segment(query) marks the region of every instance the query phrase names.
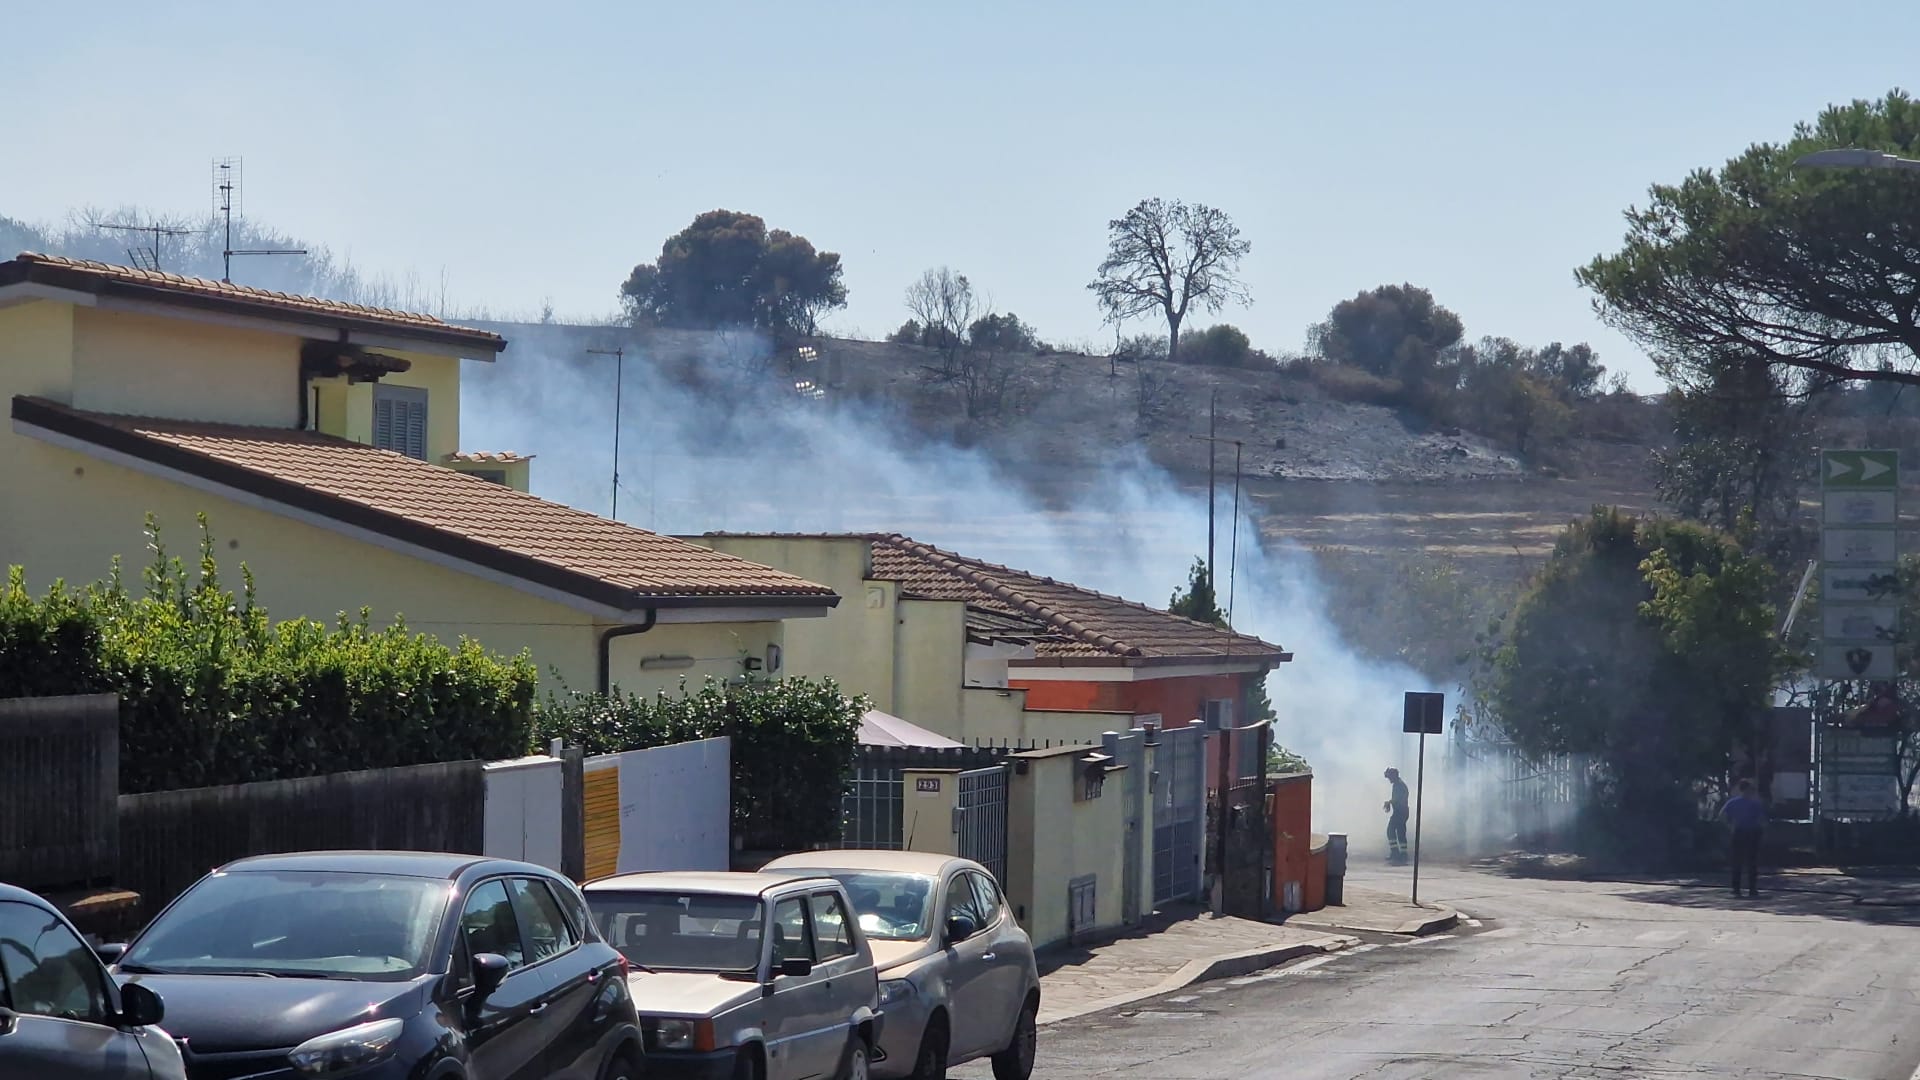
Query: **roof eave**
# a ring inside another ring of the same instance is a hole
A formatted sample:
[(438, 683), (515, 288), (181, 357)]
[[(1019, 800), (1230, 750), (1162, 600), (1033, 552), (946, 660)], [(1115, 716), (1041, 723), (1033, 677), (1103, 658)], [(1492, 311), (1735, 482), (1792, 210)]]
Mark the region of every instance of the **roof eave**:
[(385, 511), (248, 469), (82, 416), (51, 402), (24, 396), (13, 397), (11, 413), (14, 423), (28, 425), (311, 514), (351, 526), (618, 611), (639, 612), (654, 609), (761, 607), (804, 609), (837, 606), (839, 597), (830, 590), (811, 592), (697, 594), (689, 593), (652, 593), (594, 578)]
[(506, 349), (506, 339), (490, 332), (451, 327), (437, 328), (362, 316), (345, 312), (333, 313), (296, 309), (241, 297), (225, 297), (109, 279), (83, 271), (43, 263), (12, 261), (0, 264), (0, 286), (29, 282), (100, 296), (120, 297), (214, 313), (272, 318), (284, 322), (336, 329), (354, 330), (429, 343), (485, 350), (490, 357)]
[(1147, 667), (1263, 663), (1271, 666), (1291, 661), (1294, 655), (1289, 652), (1186, 655), (1045, 657), (1010, 662), (1016, 666), (1060, 668), (1091, 667)]

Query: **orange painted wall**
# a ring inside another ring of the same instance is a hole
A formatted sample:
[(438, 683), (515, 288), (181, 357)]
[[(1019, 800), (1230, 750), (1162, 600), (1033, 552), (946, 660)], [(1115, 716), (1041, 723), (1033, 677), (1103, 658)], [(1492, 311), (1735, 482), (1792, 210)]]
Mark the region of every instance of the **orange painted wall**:
[[(1295, 883), (1301, 891), (1303, 910), (1310, 910), (1308, 891), (1312, 845), (1311, 824), (1311, 774), (1281, 778), (1273, 781), (1272, 812), (1272, 832), (1274, 848), (1273, 898), (1276, 906), (1283, 904), (1287, 883)], [(1320, 878), (1324, 891), (1324, 853)]]
[[(1027, 708), (1046, 710), (1130, 711), (1136, 715), (1159, 714), (1165, 727), (1182, 726), (1202, 716), (1205, 700), (1226, 698), (1240, 703), (1247, 679), (1263, 676), (1233, 675), (1201, 676), (1121, 682), (1024, 681), (1015, 675), (1009, 679), (1010, 687), (1027, 690)], [(1236, 723), (1245, 718), (1236, 716)]]
[[(1009, 679), (1010, 688), (1026, 690), (1026, 708), (1037, 710), (1088, 710), (1129, 712), (1136, 716), (1160, 715), (1163, 728), (1181, 727), (1203, 717), (1205, 701), (1224, 698), (1235, 701), (1235, 724), (1245, 722), (1241, 713), (1249, 680), (1265, 678), (1257, 673), (1148, 679), (1131, 682), (1027, 681), (1017, 677), (1018, 668)], [(1206, 777), (1209, 788), (1216, 786), (1220, 768), (1217, 747), (1221, 740), (1208, 739)]]

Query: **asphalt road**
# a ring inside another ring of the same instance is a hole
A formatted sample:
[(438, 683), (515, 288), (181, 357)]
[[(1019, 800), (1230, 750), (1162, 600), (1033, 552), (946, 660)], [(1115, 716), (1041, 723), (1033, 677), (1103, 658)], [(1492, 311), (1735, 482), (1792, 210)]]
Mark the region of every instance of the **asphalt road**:
[[(1381, 943), (1237, 980), (1216, 983), (1042, 1029), (1037, 1077), (1056, 1080), (1085, 1077), (1192, 1078), (1333, 1078), (1552, 1077), (1815, 1077), (1836, 1080), (1909, 1080), (1920, 1063), (1920, 928), (1920, 886), (1833, 879), (1798, 881), (1751, 899), (1734, 899), (1724, 888), (1524, 881), (1468, 872), (1422, 869), (1422, 898), (1450, 902), (1481, 925), (1409, 943)], [(1375, 869), (1349, 879), (1382, 889), (1402, 882)], [(984, 1062), (953, 1071), (958, 1078), (989, 1077)]]

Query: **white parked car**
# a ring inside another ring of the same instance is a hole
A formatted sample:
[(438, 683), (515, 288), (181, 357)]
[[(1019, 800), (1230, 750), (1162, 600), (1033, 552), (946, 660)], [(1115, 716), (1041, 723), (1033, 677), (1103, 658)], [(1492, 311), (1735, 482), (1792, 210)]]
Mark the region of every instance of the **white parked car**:
[(773, 860), (766, 872), (828, 875), (845, 885), (880, 969), (881, 1007), (886, 1019), (882, 1044), (886, 1057), (875, 1066), (875, 1075), (939, 1080), (951, 1066), (990, 1057), (996, 1080), (1029, 1080), (1035, 1065), (1040, 988), (1033, 947), (989, 872), (977, 862), (943, 855), (893, 851), (833, 850), (800, 853)]
[(583, 891), (596, 926), (633, 967), (628, 979), (645, 1042), (648, 1077), (726, 1080), (868, 1080), (883, 1028), (874, 958), (842, 885), (832, 877), (787, 873), (674, 872), (620, 875), (587, 883)]

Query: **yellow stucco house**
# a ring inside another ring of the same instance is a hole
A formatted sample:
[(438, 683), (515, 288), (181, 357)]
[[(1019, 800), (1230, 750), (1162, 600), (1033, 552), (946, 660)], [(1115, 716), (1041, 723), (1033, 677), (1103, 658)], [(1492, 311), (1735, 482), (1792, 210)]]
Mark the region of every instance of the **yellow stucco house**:
[(1231, 727), (1242, 715), (1251, 686), (1293, 655), (1272, 643), (1047, 577), (970, 558), (898, 534), (709, 534), (685, 539), (826, 584), (848, 599), (827, 618), (790, 628), (785, 641), (790, 669), (797, 673), (833, 676), (847, 692), (867, 694), (877, 709), (964, 743), (1028, 746), (1099, 742), (1102, 733), (1141, 725), (1170, 726), (1207, 718)]
[(191, 552), (196, 514), (207, 512), (223, 559), (249, 563), (271, 614), (324, 619), (370, 606), (378, 622), (401, 616), (410, 628), (451, 639), (465, 634), (502, 653), (528, 649), (541, 671), (578, 690), (613, 685), (643, 693), (705, 678), (781, 673), (784, 621), (828, 616), (839, 598), (811, 580), (529, 495), (529, 460), (512, 454), (461, 452), (459, 400), (461, 359), (492, 361), (506, 344), (499, 336), (419, 315), (270, 292), (170, 274), (39, 255), (0, 262), (0, 396), (11, 412), (0, 438), (0, 565), (24, 565), (34, 587), (99, 579), (118, 555), (132, 571), (145, 564), (144, 516), (155, 513), (175, 550)]

